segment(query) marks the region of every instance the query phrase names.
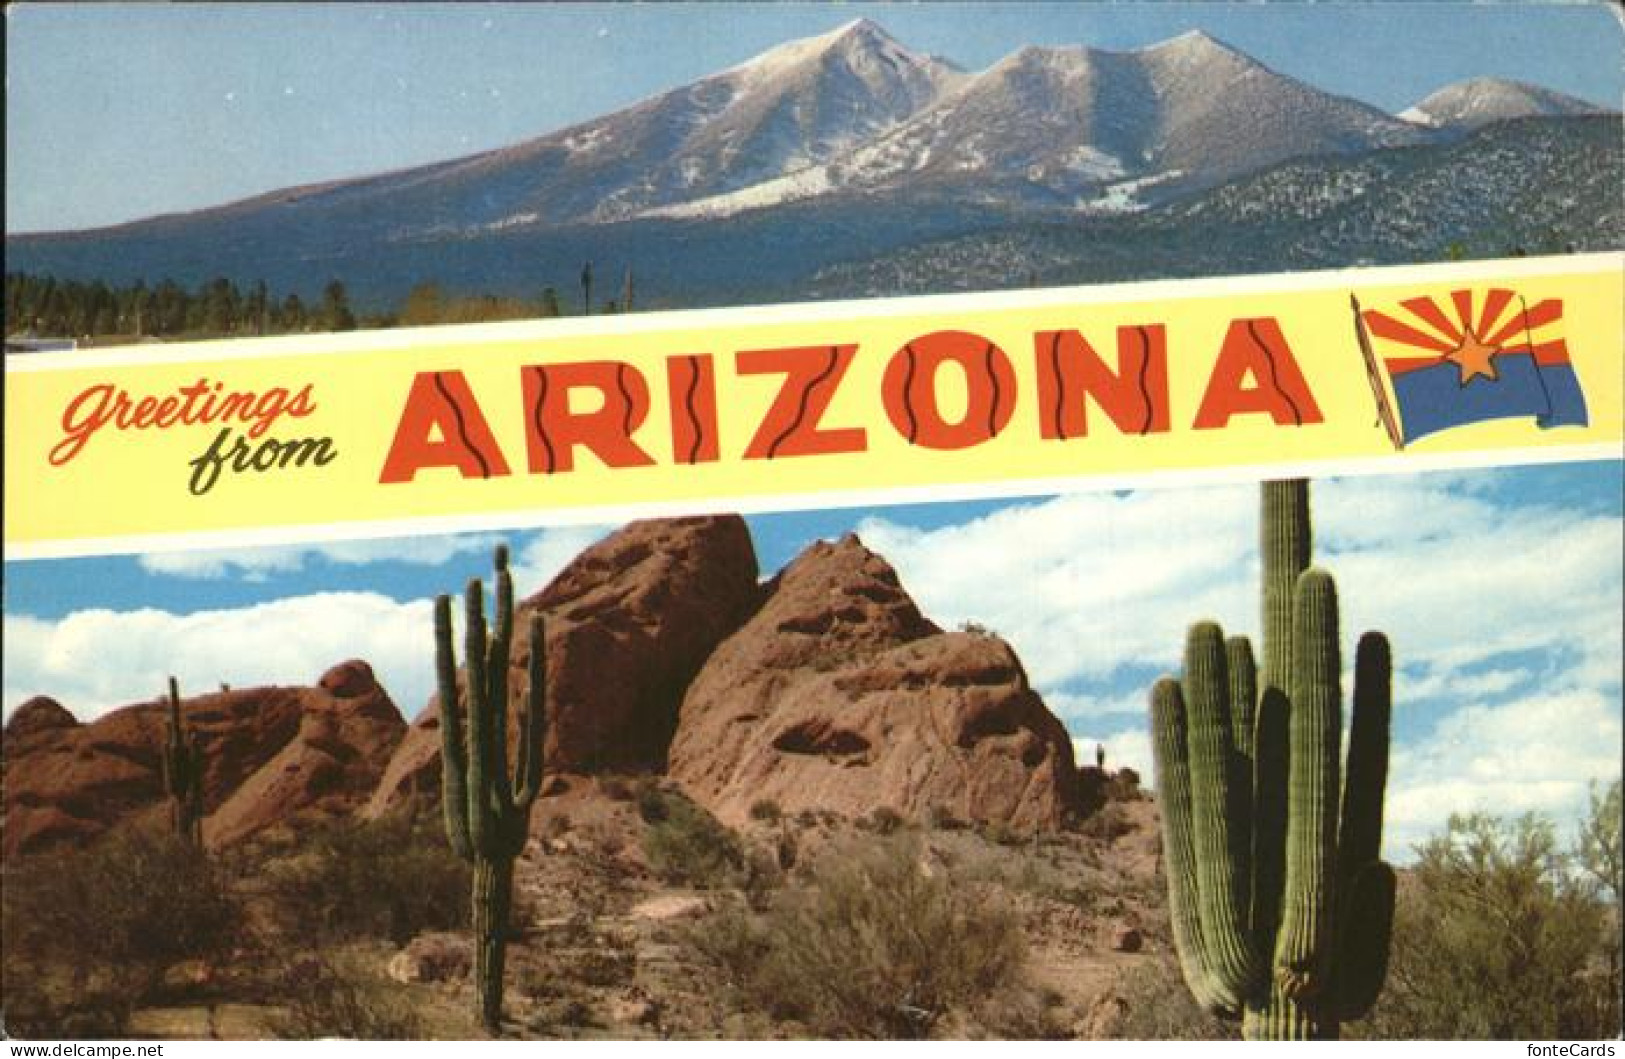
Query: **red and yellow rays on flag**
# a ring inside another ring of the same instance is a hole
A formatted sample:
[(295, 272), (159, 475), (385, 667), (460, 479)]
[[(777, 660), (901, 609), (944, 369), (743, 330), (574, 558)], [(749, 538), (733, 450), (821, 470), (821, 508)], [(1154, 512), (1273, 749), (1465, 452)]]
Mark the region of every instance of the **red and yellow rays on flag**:
[[(1493, 419), (1531, 416), (1541, 428), (1587, 424), (1587, 404), (1563, 334), (1563, 300), (1549, 297), (1532, 304), (1508, 287), (1480, 289), (1456, 289), (1446, 296), (1407, 298), (1393, 310), (1369, 309), (1356, 314), (1370, 335), (1387, 345), (1390, 354), (1382, 358), (1403, 423), (1403, 437), (1389, 429), (1398, 445), (1438, 431)], [(1380, 412), (1386, 400), (1374, 380)], [(1361, 336), (1370, 372), (1373, 359)]]
[(1562, 321), (1562, 299), (1548, 298), (1528, 307), (1512, 289), (1494, 288), (1479, 292), (1464, 289), (1453, 291), (1446, 304), (1433, 297), (1411, 298), (1400, 303), (1411, 323), (1376, 309), (1363, 311), (1364, 322), (1374, 336), (1412, 349), (1429, 351), (1430, 355), (1409, 354), (1384, 358), (1389, 372), (1395, 374), (1448, 361), (1458, 366), (1463, 386), (1479, 376), (1493, 381), (1499, 376), (1493, 360), (1502, 353), (1532, 353), (1537, 365), (1567, 364), (1569, 357), (1562, 335), (1554, 333)]

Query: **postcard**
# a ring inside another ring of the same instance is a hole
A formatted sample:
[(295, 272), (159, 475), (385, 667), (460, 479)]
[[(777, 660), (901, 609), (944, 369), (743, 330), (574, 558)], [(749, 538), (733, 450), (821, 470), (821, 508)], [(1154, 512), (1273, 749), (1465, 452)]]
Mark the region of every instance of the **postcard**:
[(8, 8), (2, 1015), (7, 1038), (44, 1041), (347, 1040), (1496, 1040), (1604, 1042), (1619, 1038), (1625, 518), (1625, 24), (1606, 4), (105, 4)]

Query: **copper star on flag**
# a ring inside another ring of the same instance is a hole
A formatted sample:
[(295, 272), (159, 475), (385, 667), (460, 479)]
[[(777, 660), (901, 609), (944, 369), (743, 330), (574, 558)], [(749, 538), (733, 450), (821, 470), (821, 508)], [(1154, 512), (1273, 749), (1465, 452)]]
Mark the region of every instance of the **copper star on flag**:
[(1500, 378), (1493, 359), (1501, 352), (1499, 347), (1485, 343), (1469, 328), (1464, 333), (1455, 348), (1444, 354), (1444, 359), (1456, 365), (1460, 371), (1459, 384), (1466, 387), (1474, 378), (1483, 377), (1493, 382)]

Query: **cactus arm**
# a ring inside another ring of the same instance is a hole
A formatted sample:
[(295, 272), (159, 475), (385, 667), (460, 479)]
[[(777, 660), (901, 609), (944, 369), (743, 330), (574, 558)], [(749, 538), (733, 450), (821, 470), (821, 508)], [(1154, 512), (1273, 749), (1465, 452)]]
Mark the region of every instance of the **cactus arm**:
[(449, 843), (456, 854), (465, 860), (473, 860), (474, 852), (468, 822), (469, 801), (466, 784), (467, 762), (464, 721), (460, 707), (449, 597), (442, 594), (435, 599), (434, 614), (437, 682), (439, 695), (442, 744), (442, 808)]
[(1253, 836), (1252, 928), (1258, 952), (1273, 953), (1283, 890), (1287, 794), (1288, 730), (1288, 705), (1285, 695), (1274, 689), (1261, 695), (1254, 723)]
[(1253, 746), (1256, 709), (1258, 697), (1256, 665), (1250, 641), (1246, 637), (1236, 636), (1225, 640), (1225, 659), (1229, 682), (1230, 728), (1242, 775), (1251, 777), (1253, 769)]
[(1337, 886), (1340, 890), (1336, 974), (1338, 1016), (1344, 1019), (1360, 1018), (1371, 1009), (1385, 980), (1394, 907), (1395, 883), (1393, 870), (1380, 860), (1383, 814), (1390, 737), (1392, 664), (1388, 641), (1381, 633), (1369, 632), (1361, 637), (1356, 654), (1354, 698), (1338, 842)]
[(1202, 622), (1190, 629), (1184, 660), (1184, 682), (1191, 795), (1191, 825), (1198, 886), (1204, 960), (1209, 975), (1222, 992), (1228, 1007), (1238, 1009), (1255, 987), (1259, 972), (1248, 929), (1251, 851), (1242, 826), (1251, 809), (1239, 778), (1232, 775), (1234, 755), (1226, 655), (1222, 631), (1215, 623)]
[(1161, 818), (1172, 930), (1183, 976), (1197, 1004), (1213, 1013), (1233, 1013), (1236, 1007), (1213, 980), (1207, 968), (1199, 908), (1200, 897), (1191, 821), (1191, 782), (1185, 705), (1179, 683), (1165, 676), (1153, 687), (1151, 702), (1155, 780), (1161, 806)]
[(1382, 633), (1368, 632), (1362, 637), (1357, 648), (1353, 707), (1339, 838), (1339, 883), (1351, 884), (1355, 874), (1380, 857), (1383, 820), (1383, 804), (1388, 767), (1391, 709), (1391, 656), (1388, 641)]
[(483, 585), (477, 578), (467, 584), (465, 599), (467, 690), (467, 816), (471, 843), (477, 854), (483, 856), (488, 849), (493, 812), (489, 774), (492, 759), (490, 711), (487, 695), (486, 668), (487, 629), (484, 610)]
[(1337, 1015), (1342, 1020), (1358, 1019), (1367, 1014), (1375, 1003), (1385, 981), (1395, 905), (1396, 878), (1393, 869), (1383, 861), (1372, 861), (1356, 874), (1340, 914), (1340, 933), (1337, 956)]
[(495, 624), (486, 648), (486, 696), (491, 708), (489, 737), (493, 752), (486, 765), (492, 786), (492, 801), (499, 810), (511, 805), (511, 787), (506, 749), (508, 745), (508, 690), (514, 607), (514, 596), (512, 580), (508, 567), (508, 548), (500, 544), (496, 550)]
[(1264, 636), (1262, 666), (1262, 687), (1279, 689), (1283, 694), (1291, 690), (1293, 603), (1298, 577), (1308, 567), (1312, 544), (1307, 480), (1266, 481), (1262, 486), (1260, 535), (1263, 570), (1262, 615)]
[(546, 684), (545, 631), (544, 621), (540, 613), (532, 613), (528, 623), (529, 677), (522, 744), (519, 749), (519, 780), (514, 802), (516, 810), (526, 817), (541, 788), (544, 756)]
[(1294, 611), (1294, 677), (1290, 695), (1287, 823), (1284, 891), (1274, 959), (1275, 977), (1287, 998), (1307, 1006), (1323, 993), (1328, 982), (1335, 890), (1336, 832), (1340, 786), (1341, 699), (1336, 590), (1330, 575), (1313, 567), (1300, 576)]

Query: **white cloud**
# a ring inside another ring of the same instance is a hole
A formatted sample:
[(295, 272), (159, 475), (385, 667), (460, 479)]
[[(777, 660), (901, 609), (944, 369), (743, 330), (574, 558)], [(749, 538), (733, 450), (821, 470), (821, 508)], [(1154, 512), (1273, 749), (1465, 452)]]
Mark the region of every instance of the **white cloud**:
[(215, 690), (222, 681), (235, 687), (312, 684), (332, 664), (353, 657), (365, 658), (408, 719), (426, 704), (433, 678), (432, 610), (428, 601), (399, 603), (374, 593), (345, 592), (295, 597), (238, 609), (205, 611), (182, 615), (154, 609), (77, 611), (53, 622), (11, 613), (4, 617), (4, 707), (7, 713), (32, 695), (48, 694), (86, 721), (127, 703), (150, 700), (162, 691), (167, 675), (176, 675), (184, 692)]
[(472, 533), (343, 541), (295, 545), (193, 550), (144, 554), (137, 558), (142, 569), (151, 574), (205, 580), (235, 578), (254, 583), (268, 583), (277, 575), (300, 573), (316, 559), (338, 565), (361, 565), (379, 562), (392, 562), (434, 567), (471, 554), (488, 558), (496, 544), (505, 539), (514, 541), (513, 571), (518, 589), (524, 595), (540, 589), (584, 548), (602, 538), (610, 529), (602, 526), (553, 527), (526, 534)]
[(1621, 709), (1617, 693), (1611, 696), (1591, 690), (1572, 690), (1552, 694), (1536, 694), (1496, 707), (1470, 706), (1448, 715), (1429, 736), (1412, 746), (1395, 749), (1392, 759), (1385, 844), (1388, 856), (1408, 861), (1414, 844), (1439, 831), (1450, 814), (1483, 811), (1509, 818), (1529, 811), (1545, 814), (1567, 829), (1585, 809), (1589, 782), (1620, 776)]
[(606, 536), (611, 528), (598, 526), (549, 527), (518, 547), (512, 561), (512, 569), (517, 592), (522, 596), (528, 596), (542, 589), (572, 560), (582, 551)]
[[(1583, 805), (1587, 780), (1618, 774), (1622, 628), (1622, 521), (1616, 516), (1588, 514), (1530, 501), (1500, 502), (1485, 473), (1317, 481), (1313, 487), (1317, 559), (1339, 579), (1345, 659), (1351, 665), (1358, 632), (1375, 627), (1388, 632), (1396, 655), (1396, 724), (1422, 708), (1443, 719), (1421, 742), (1396, 749), (1390, 779), (1390, 850), (1401, 854), (1415, 840), (1442, 827), (1450, 812), (1489, 806), (1509, 813), (1540, 809), (1566, 821)], [(889, 559), (924, 610), (946, 626), (972, 619), (1010, 639), (1047, 702), (1076, 731), (1099, 731), (1144, 708), (1145, 669), (1175, 669), (1187, 623), (1207, 616), (1222, 621), (1228, 632), (1254, 634), (1257, 626), (1256, 486), (1067, 497), (1007, 509), (957, 526), (922, 531), (875, 519), (859, 526), (866, 543)], [(1142, 732), (1125, 732), (1111, 739), (1137, 739), (1150, 757)], [(1080, 735), (1088, 760), (1095, 739)]]
[(1140, 775), (1142, 789), (1151, 789), (1153, 779), (1153, 766), (1151, 742), (1148, 732), (1137, 729), (1104, 736), (1074, 735), (1072, 740), (1076, 762), (1080, 765), (1094, 765), (1096, 744), (1106, 747), (1106, 768), (1111, 771), (1127, 766)]
[(253, 581), (267, 581), (271, 575), (299, 572), (315, 557), (337, 564), (356, 565), (382, 561), (404, 562), (419, 565), (436, 565), (470, 552), (489, 552), (500, 538), (493, 534), (460, 534), (330, 542), (318, 544), (194, 550), (145, 554), (139, 557), (140, 566), (149, 573), (196, 579), (220, 579), (234, 576)]
[[(179, 614), (151, 608), (126, 610), (86, 609), (52, 621), (12, 612), (4, 617), (4, 708), (7, 712), (36, 694), (48, 694), (85, 720), (116, 707), (153, 698), (173, 673), (184, 690), (211, 691), (224, 682), (236, 687), (312, 684), (332, 664), (353, 657), (366, 658), (407, 719), (415, 716), (427, 702), (433, 685), (432, 604), (427, 598), (403, 603), (373, 592), (331, 592), (289, 597), (245, 607)], [(143, 556), (142, 563), (149, 571), (191, 577), (241, 577), (252, 581), (302, 569), (314, 555), (336, 563), (359, 564), (385, 560), (434, 565), (477, 553), (480, 563), (469, 560), (469, 576), (490, 577), (488, 556), (499, 534), (458, 535)], [(518, 593), (526, 596), (540, 589), (569, 561), (606, 532), (601, 526), (546, 529), (516, 542), (513, 570)]]
[(1124, 664), (1171, 666), (1177, 662), (1186, 625), (1204, 615), (1223, 615), (1245, 632), (1255, 619), (1249, 582), (1255, 571), (1256, 501), (1250, 488), (1215, 488), (1189, 491), (1073, 495), (1002, 510), (961, 525), (922, 531), (871, 518), (857, 530), (866, 544), (890, 560), (924, 611), (946, 627), (971, 619), (990, 627), (1015, 645), (1036, 687), (1052, 690), (1079, 680), (1105, 681)]
[(1148, 692), (1137, 689), (1121, 695), (1096, 695), (1069, 691), (1051, 692), (1043, 696), (1046, 706), (1060, 719), (1085, 725), (1097, 719), (1146, 716), (1149, 708)]

